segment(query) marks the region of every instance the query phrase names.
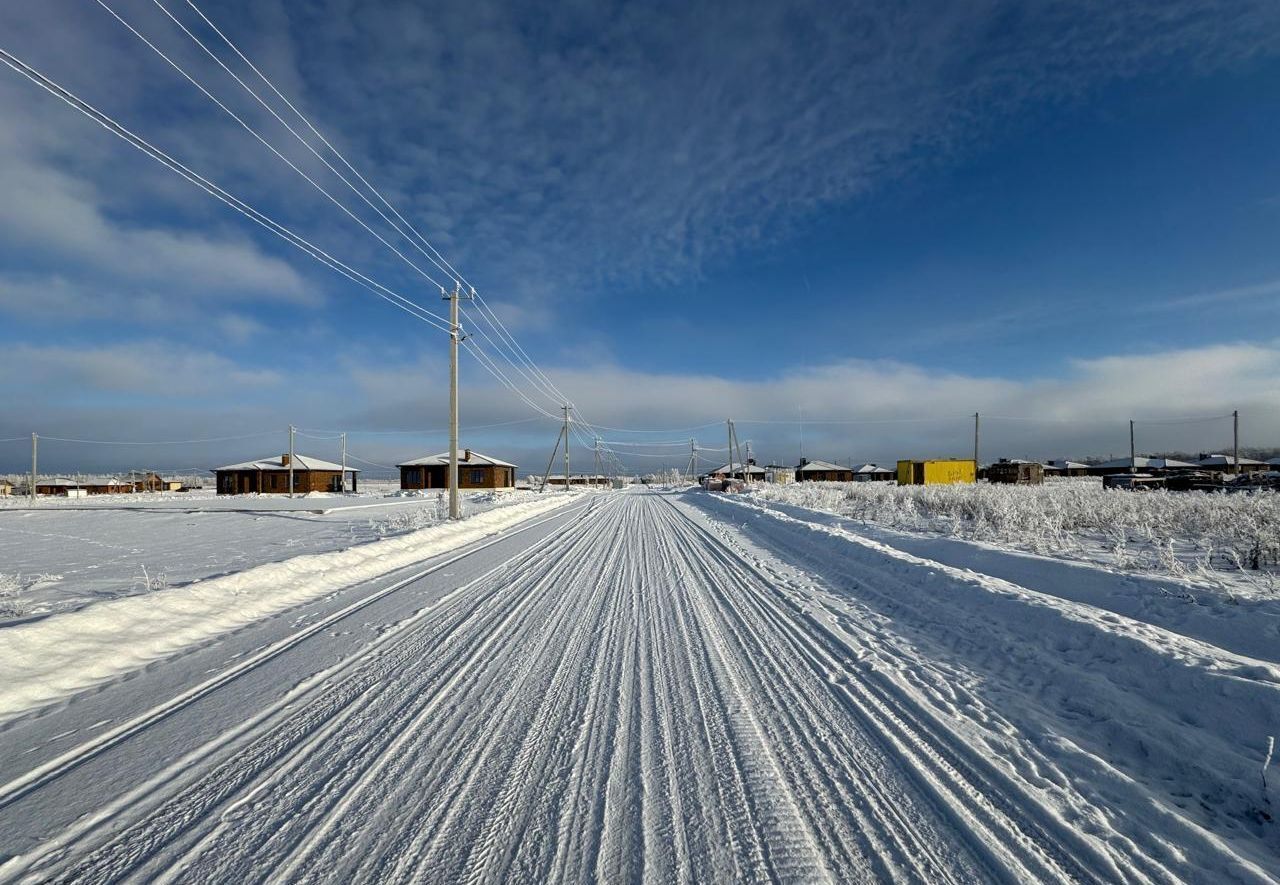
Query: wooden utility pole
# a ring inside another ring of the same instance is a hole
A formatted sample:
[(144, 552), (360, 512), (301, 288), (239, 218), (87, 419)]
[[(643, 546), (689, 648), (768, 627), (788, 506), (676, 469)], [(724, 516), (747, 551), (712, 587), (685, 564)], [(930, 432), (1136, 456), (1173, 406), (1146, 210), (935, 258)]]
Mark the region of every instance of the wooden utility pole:
[(732, 468), (734, 455), (733, 452), (733, 432), (732, 419), (726, 419), (727, 433), (727, 442), (728, 448), (727, 452), (728, 468), (727, 466), (728, 479), (732, 479)]
[(594, 438), (595, 450), (595, 471), (597, 480), (603, 477), (600, 449), (600, 440), (598, 436)]
[(696, 481), (697, 455), (696, 439), (692, 438), (690, 439), (691, 451), (691, 456), (689, 469), (690, 481)]
[(342, 469), (341, 480), (341, 490), (344, 495), (347, 490), (346, 486), (347, 470), (347, 435), (344, 431), (341, 435), (341, 465)]
[(1129, 425), (1131, 464), (1131, 471), (1136, 472), (1136, 449), (1135, 445), (1134, 420), (1130, 418)]
[(750, 454), (750, 443), (749, 439), (746, 443), (746, 456), (743, 464), (744, 482), (745, 484), (749, 484), (750, 480), (749, 467), (751, 459)]
[(33, 505), (36, 503), (37, 489), (38, 446), (38, 435), (34, 431), (31, 436), (32, 441), (31, 458), (30, 500)]
[(291, 424), (289, 427), (288, 469), (288, 477), (289, 497), (293, 499), (295, 490), (294, 466), (295, 458), (295, 427)]
[(1240, 473), (1239, 438), (1239, 415), (1238, 410), (1233, 410), (1233, 473)]

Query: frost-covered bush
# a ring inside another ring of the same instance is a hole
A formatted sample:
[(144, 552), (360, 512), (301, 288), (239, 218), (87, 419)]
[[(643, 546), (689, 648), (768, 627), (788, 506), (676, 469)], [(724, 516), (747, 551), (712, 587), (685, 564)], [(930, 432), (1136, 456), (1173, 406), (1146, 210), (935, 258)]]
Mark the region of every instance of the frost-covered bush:
[(1263, 572), (1257, 576), (1265, 582), (1280, 563), (1280, 495), (1273, 491), (1222, 494), (1104, 489), (1096, 479), (1066, 479), (1035, 486), (989, 484), (930, 486), (899, 486), (889, 483), (802, 483), (786, 486), (757, 486), (752, 493), (757, 499), (807, 507), (886, 527), (1004, 544), (1050, 555), (1068, 555), (1105, 550), (1119, 567), (1177, 573), (1193, 570), (1226, 569)]

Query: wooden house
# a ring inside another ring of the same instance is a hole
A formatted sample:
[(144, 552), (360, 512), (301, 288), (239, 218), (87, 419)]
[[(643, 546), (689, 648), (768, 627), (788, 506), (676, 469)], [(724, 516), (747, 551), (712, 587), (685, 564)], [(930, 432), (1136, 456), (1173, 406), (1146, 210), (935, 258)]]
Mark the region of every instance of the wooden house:
[[(459, 489), (509, 489), (515, 486), (516, 465), (466, 449), (459, 452), (458, 472), (459, 476)], [(446, 452), (397, 464), (401, 478), (401, 490), (447, 489), (450, 455)]]
[[(289, 494), (290, 455), (284, 454), (278, 457), (229, 465), (215, 469), (217, 494)], [(300, 494), (315, 492), (343, 492), (344, 469), (341, 465), (315, 458), (295, 454), (292, 462), (293, 472), (293, 493)], [(349, 467), (344, 470), (350, 474), (351, 491), (356, 491), (358, 469)]]
[(1044, 467), (1040, 463), (1017, 459), (1001, 459), (997, 462), (989, 465), (985, 470), (987, 480), (994, 483), (1031, 485), (1044, 483)]
[(89, 495), (129, 494), (133, 492), (135, 488), (134, 483), (130, 480), (118, 478), (87, 480), (81, 485)]
[(797, 481), (852, 482), (854, 476), (853, 469), (825, 461), (802, 459), (800, 464), (795, 468), (796, 477)]

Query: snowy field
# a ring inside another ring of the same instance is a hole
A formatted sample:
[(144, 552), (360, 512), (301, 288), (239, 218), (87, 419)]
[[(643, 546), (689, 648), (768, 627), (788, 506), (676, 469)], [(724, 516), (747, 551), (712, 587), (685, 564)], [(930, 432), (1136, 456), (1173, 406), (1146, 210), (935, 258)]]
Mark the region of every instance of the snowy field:
[(1104, 488), (1097, 478), (1051, 479), (1041, 486), (989, 485), (901, 486), (891, 483), (806, 483), (752, 486), (754, 500), (814, 509), (844, 517), (869, 526), (984, 543), (1067, 560), (1099, 563), (1133, 573), (1165, 575), (1189, 580), (1194, 586), (1239, 594), (1280, 595), (1280, 495), (1270, 491), (1227, 495), (1160, 491), (1138, 493)]
[[(1280, 602), (1262, 586), (1202, 588), (1206, 573), (1238, 574), (1230, 559), (1163, 568), (1110, 559), (1098, 523), (1051, 521), (1078, 546), (1032, 552), (1028, 495), (972, 495), (968, 510), (895, 501), (896, 529), (839, 513), (848, 489), (801, 487), (736, 495), (637, 489), (527, 498), (456, 523), (390, 531), (359, 544), (254, 565), (183, 587), (163, 586), (0, 627), (0, 881), (434, 881), (1275, 882), (1280, 875), (1280, 769), (1271, 762), (1280, 727)], [(1154, 496), (1101, 497), (1100, 488), (1063, 486), (1136, 521), (1125, 550), (1164, 541), (1154, 526), (1189, 524), (1125, 508), (1179, 507)], [(1011, 512), (981, 543), (958, 524), (992, 506)], [(272, 519), (323, 525), (355, 515), (286, 513)], [(1248, 516), (1214, 509), (1207, 525)], [(60, 510), (49, 518), (120, 516)]]
[[(91, 497), (80, 499), (41, 497), (33, 508), (23, 497), (0, 500), (0, 624), (43, 617), (52, 612), (73, 610), (98, 600), (177, 587), (296, 556), (338, 550), (436, 525), (447, 517), (447, 500), (440, 491), (401, 493), (396, 482), (362, 484), (360, 494), (336, 495), (316, 493), (291, 499), (284, 495), (216, 496), (212, 490)], [(533, 492), (469, 492), (463, 495), (464, 515), (532, 500)]]

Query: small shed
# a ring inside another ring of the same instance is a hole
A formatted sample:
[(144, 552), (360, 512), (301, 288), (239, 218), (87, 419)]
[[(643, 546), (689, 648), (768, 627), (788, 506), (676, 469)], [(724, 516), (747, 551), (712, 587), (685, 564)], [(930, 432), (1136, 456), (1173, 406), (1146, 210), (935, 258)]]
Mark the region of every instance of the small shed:
[(765, 481), (774, 484), (789, 484), (796, 481), (796, 471), (793, 467), (771, 464), (765, 466)]
[[(459, 453), (459, 489), (505, 489), (514, 488), (516, 479), (516, 465), (464, 448)], [(448, 489), (450, 452), (439, 454), (402, 463), (397, 465), (401, 475), (401, 490)]]
[(11, 481), (0, 479), (0, 496), (6, 497), (11, 496), (14, 492), (14, 487)]
[(802, 459), (800, 464), (795, 469), (797, 481), (852, 482), (854, 475), (852, 468), (841, 466), (827, 461)]
[(896, 471), (881, 467), (868, 462), (853, 469), (853, 480), (859, 482), (883, 482), (896, 480)]
[(971, 459), (937, 459), (933, 460), (898, 460), (897, 465), (897, 477), (900, 485), (922, 485), (972, 483), (976, 482), (976, 462)]
[(986, 478), (991, 482), (996, 483), (1029, 485), (1042, 484), (1044, 479), (1044, 467), (1040, 463), (1017, 459), (1002, 459), (986, 467)]
[[(215, 469), (217, 494), (289, 494), (290, 457), (287, 453), (278, 457), (229, 465)], [(295, 493), (326, 492), (343, 492), (344, 469), (341, 465), (315, 458), (295, 454), (292, 461)], [(345, 472), (351, 474), (351, 491), (357, 491), (357, 468), (346, 467)]]

